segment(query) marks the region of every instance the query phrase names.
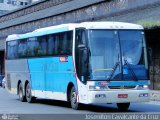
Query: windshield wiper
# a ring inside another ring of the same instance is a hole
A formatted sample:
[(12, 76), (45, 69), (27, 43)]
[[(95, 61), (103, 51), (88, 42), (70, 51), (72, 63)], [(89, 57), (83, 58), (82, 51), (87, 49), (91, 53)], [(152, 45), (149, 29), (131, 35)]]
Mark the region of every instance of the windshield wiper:
[[(123, 65), (127, 65), (127, 66), (129, 70), (129, 72), (130, 70), (134, 80), (137, 81), (138, 81), (137, 77), (134, 72), (132, 68), (126, 59), (125, 61), (124, 59), (125, 64)], [(109, 81), (110, 81), (115, 73), (115, 72), (120, 64), (120, 62), (117, 62), (113, 68), (113, 69), (108, 79), (106, 80)], [(124, 78), (124, 74), (122, 78), (123, 80)]]
[(114, 74), (116, 70), (120, 64), (120, 62), (116, 62), (115, 66), (114, 66), (112, 71), (108, 79), (106, 80), (109, 81), (110, 81)]
[(125, 62), (124, 66), (127, 65), (129, 70), (130, 70), (132, 75), (133, 75), (133, 79), (136, 81), (138, 81), (137, 77), (132, 68), (126, 59), (124, 59), (124, 64)]

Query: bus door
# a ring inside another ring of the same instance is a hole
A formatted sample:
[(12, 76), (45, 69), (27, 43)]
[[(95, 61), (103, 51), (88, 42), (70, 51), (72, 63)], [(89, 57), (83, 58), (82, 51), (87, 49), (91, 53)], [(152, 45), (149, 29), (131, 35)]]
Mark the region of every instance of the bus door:
[(88, 53), (87, 49), (88, 51), (87, 47), (88, 49), (87, 41), (86, 30), (82, 28), (83, 29), (77, 29), (76, 32), (75, 48), (75, 55), (76, 71), (79, 79), (84, 83), (86, 82), (88, 74)]

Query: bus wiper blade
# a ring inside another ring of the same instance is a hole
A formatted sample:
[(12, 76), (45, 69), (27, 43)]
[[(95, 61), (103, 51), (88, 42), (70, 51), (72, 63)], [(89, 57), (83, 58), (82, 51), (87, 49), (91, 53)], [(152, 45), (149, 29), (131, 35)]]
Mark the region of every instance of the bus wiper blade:
[(136, 81), (138, 81), (137, 77), (132, 68), (126, 59), (124, 60), (125, 64), (123, 65), (127, 65), (129, 69), (130, 70), (132, 75), (133, 75), (133, 79)]
[(110, 81), (114, 74), (116, 70), (120, 64), (120, 62), (116, 62), (115, 66), (114, 66), (112, 71), (108, 79), (106, 80), (109, 81)]

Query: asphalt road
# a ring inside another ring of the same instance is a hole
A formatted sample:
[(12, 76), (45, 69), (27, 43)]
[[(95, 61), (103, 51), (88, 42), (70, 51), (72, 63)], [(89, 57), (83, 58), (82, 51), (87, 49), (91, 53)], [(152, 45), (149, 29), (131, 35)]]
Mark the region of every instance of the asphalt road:
[[(21, 114), (22, 115), (26, 114), (39, 115), (39, 118), (36, 116), (37, 119), (45, 117), (44, 116), (44, 114), (51, 115), (49, 118), (53, 118), (51, 117), (54, 113), (55, 116), (54, 117), (58, 116), (63, 117), (63, 114), (73, 115), (73, 114), (77, 115), (78, 114), (83, 115), (84, 118), (86, 114), (94, 114), (105, 113), (116, 114), (121, 113), (124, 111), (119, 111), (116, 106), (115, 104), (109, 104), (97, 105), (99, 104), (93, 105), (83, 105), (81, 110), (75, 110), (71, 109), (69, 104), (66, 102), (51, 100), (37, 99), (35, 103), (20, 102), (17, 95), (13, 95), (7, 92), (5, 89), (1, 88), (0, 89), (0, 114)], [(134, 113), (149, 112), (160, 113), (160, 101), (158, 102), (140, 103), (132, 103), (127, 113)], [(67, 119), (68, 118), (64, 119), (67, 120)], [(43, 113), (43, 117), (42, 115)]]

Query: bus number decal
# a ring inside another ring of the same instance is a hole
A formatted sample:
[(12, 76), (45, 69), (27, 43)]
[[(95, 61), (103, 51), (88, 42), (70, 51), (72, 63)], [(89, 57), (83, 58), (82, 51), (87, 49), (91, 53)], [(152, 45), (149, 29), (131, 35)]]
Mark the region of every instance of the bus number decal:
[(60, 58), (60, 62), (68, 62), (68, 57), (63, 57), (65, 56), (61, 57)]

